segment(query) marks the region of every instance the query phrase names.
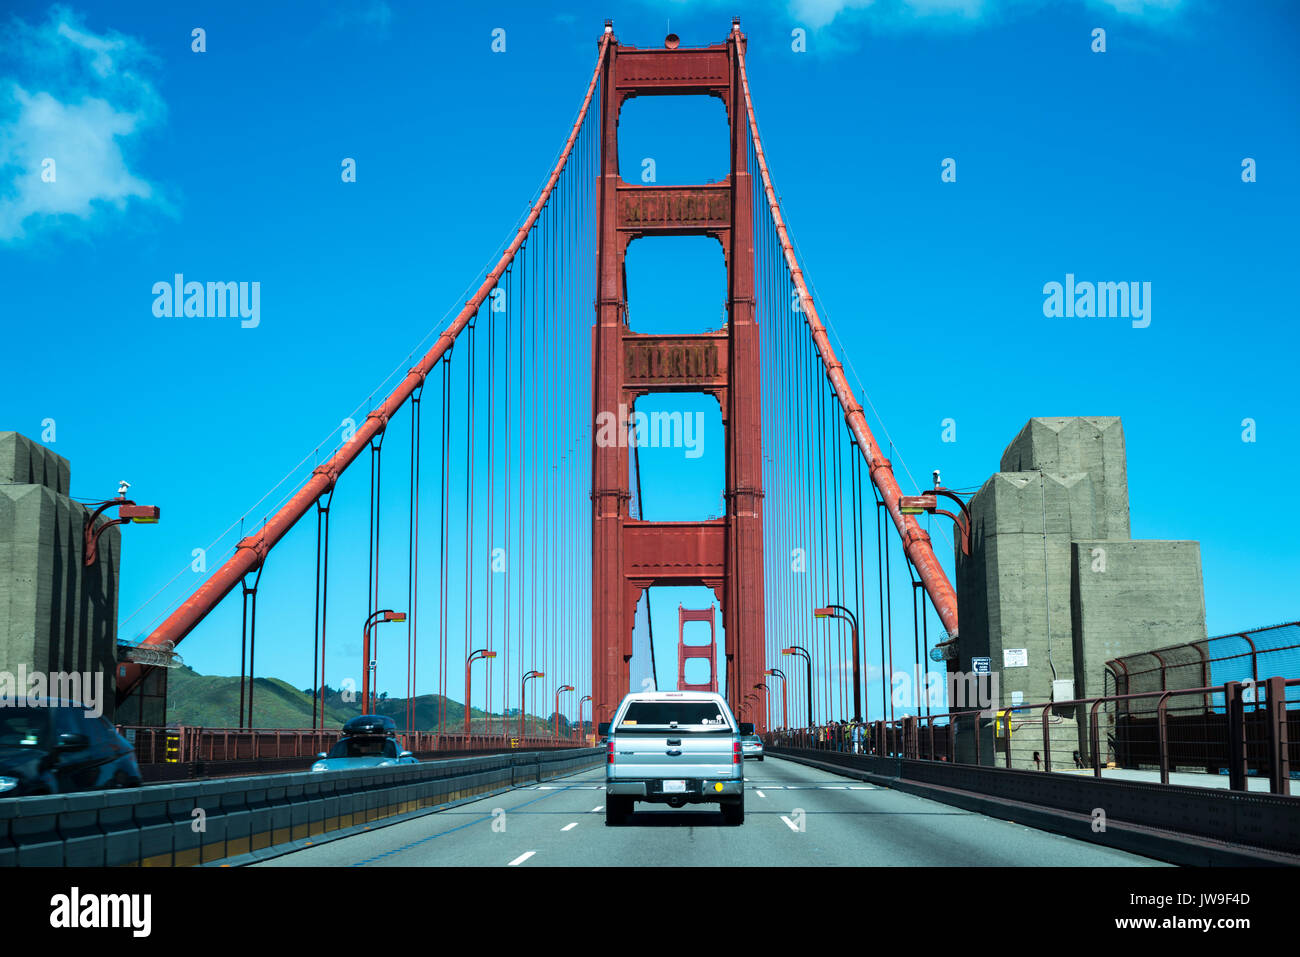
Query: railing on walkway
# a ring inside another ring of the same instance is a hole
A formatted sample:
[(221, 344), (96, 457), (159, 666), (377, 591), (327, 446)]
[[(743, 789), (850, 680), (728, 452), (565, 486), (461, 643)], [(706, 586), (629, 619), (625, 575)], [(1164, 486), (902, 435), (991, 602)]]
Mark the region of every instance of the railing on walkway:
[(1230, 682), (1221, 685), (1021, 705), (999, 710), (967, 710), (850, 725), (831, 725), (769, 732), (766, 740), (772, 745), (1052, 772), (1089, 770), (1098, 778), (1111, 769), (1158, 771), (1161, 784), (1170, 784), (1170, 773), (1226, 774), (1231, 790), (1249, 790), (1249, 778), (1267, 779), (1271, 793), (1290, 794), (1290, 779), (1300, 774), (1300, 713), (1290, 689), (1300, 688), (1300, 680), (1275, 677), (1254, 683)]
[[(1163, 647), (1110, 660), (1106, 664), (1104, 694), (1111, 696), (1151, 691), (1163, 691), (1222, 684), (1232, 680), (1259, 682), (1261, 675), (1300, 674), (1300, 622), (1292, 622), (1256, 629), (1251, 629), (1194, 642)], [(1294, 688), (1289, 697), (1293, 704), (1300, 703), (1300, 688)], [(1151, 702), (1146, 709), (1154, 711), (1155, 703)]]
[[(169, 728), (118, 726), (117, 730), (133, 743), (139, 764), (185, 764), (195, 762), (224, 762), (294, 758), (308, 759), (329, 751), (341, 736), (341, 732), (291, 729), (236, 729), (181, 726)], [(578, 736), (486, 734), (416, 732), (397, 735), (404, 748), (419, 756), (433, 756), (471, 751), (478, 752), (577, 747), (583, 744)]]

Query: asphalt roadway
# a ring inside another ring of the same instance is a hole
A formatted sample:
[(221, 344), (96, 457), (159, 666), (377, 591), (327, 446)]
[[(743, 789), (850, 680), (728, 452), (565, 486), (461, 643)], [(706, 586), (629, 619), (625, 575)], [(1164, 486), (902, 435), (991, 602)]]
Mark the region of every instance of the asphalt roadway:
[(725, 827), (720, 813), (703, 804), (676, 809), (639, 803), (627, 826), (606, 827), (604, 815), (603, 767), (492, 796), (442, 811), (293, 852), (256, 865), (328, 867), (355, 866), (944, 866), (1162, 866), (1162, 862), (989, 817), (769, 756), (764, 762), (746, 761), (746, 819), (740, 827)]

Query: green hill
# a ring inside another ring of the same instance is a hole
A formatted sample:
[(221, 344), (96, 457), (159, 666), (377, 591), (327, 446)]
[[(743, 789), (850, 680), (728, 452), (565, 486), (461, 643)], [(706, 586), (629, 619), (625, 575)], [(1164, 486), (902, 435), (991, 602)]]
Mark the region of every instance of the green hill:
[[(167, 718), (169, 723), (212, 728), (236, 726), (240, 702), (240, 682), (238, 677), (201, 675), (186, 665), (170, 670), (168, 675)], [(256, 678), (253, 684), (253, 724), (259, 728), (303, 729), (312, 727), (312, 695), (276, 678)], [(415, 698), (414, 731), (432, 731), (437, 728), (439, 701), (443, 708), (441, 730), (454, 733), (464, 731), (464, 704), (438, 695), (422, 695)], [(325, 698), (326, 728), (338, 728), (349, 719), (362, 713), (359, 702), (345, 702), (341, 691), (327, 687)], [(405, 730), (406, 699), (381, 697), (376, 706), (377, 713), (393, 717), (400, 729)], [(492, 731), (518, 731), (518, 711), (511, 715), (491, 714)], [(548, 720), (529, 714), (524, 725), (527, 734), (549, 733), (551, 726)], [(481, 709), (471, 708), (471, 731), (479, 733), (487, 730), (487, 716)], [(560, 732), (567, 735), (568, 723), (561, 719)]]

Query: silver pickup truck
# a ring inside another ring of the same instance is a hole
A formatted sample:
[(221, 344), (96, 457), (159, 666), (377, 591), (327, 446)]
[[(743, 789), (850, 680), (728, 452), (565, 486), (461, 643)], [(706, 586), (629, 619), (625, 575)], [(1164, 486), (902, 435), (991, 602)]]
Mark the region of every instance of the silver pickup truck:
[(723, 695), (708, 692), (664, 691), (631, 693), (622, 700), (611, 722), (600, 724), (601, 735), (608, 735), (606, 773), (606, 824), (614, 827), (624, 823), (638, 801), (681, 807), (689, 803), (718, 803), (728, 825), (744, 824), (744, 770), (741, 735), (753, 731), (752, 725), (737, 723)]

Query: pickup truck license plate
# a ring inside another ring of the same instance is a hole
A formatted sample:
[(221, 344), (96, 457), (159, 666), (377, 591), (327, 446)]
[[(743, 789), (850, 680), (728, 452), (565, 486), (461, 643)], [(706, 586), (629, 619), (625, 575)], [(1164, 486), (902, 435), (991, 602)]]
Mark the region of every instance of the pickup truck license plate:
[(682, 780), (665, 780), (663, 783), (663, 793), (684, 793), (686, 790), (686, 781)]

